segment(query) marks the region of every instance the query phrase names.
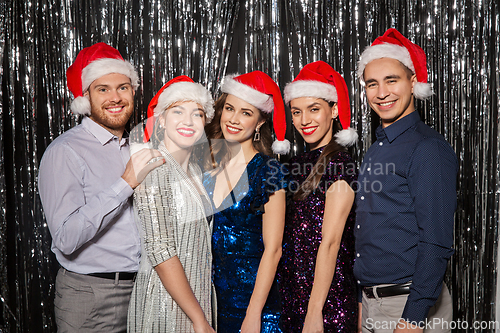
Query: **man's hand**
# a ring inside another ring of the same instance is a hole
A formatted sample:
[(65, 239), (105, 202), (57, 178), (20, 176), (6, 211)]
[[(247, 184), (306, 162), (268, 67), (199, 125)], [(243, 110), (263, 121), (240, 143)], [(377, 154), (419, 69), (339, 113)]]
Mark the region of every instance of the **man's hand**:
[(400, 319), (396, 328), (394, 331), (394, 333), (422, 333), (424, 329), (405, 321), (404, 319)]
[(132, 189), (135, 189), (144, 179), (150, 171), (166, 162), (164, 158), (149, 164), (148, 163), (151, 159), (162, 156), (160, 152), (156, 150), (144, 148), (137, 152), (131, 155), (131, 157), (126, 166), (126, 168), (122, 176), (123, 179), (129, 184)]

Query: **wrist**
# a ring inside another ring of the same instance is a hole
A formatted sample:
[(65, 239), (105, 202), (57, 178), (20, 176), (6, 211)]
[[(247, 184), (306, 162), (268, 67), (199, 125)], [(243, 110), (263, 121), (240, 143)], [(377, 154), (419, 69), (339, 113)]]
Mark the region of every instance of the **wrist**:
[(249, 304), (248, 308), (247, 306), (246, 315), (249, 316), (255, 316), (260, 317), (262, 310), (261, 308), (254, 306), (251, 304)]
[(313, 314), (318, 313), (322, 313), (323, 308), (323, 304), (316, 303), (312, 302), (311, 302), (308, 304), (307, 313), (309, 313)]

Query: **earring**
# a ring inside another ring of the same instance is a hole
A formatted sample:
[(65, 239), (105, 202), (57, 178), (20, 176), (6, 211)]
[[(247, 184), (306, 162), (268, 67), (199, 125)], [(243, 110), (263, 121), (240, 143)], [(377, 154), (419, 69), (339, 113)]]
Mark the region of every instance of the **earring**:
[(254, 136), (254, 142), (259, 142), (260, 140), (260, 128), (261, 127), (257, 128), (255, 133)]

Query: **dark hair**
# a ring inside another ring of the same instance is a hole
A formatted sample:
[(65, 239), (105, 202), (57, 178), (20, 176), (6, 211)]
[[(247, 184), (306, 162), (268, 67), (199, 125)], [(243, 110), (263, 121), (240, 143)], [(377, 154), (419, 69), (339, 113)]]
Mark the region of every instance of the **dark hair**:
[[(205, 126), (205, 132), (210, 144), (210, 157), (205, 160), (210, 164), (205, 167), (214, 168), (218, 166), (224, 167), (232, 157), (229, 150), (226, 140), (219, 140), (213, 143), (212, 140), (217, 139), (222, 139), (224, 138), (220, 122), (221, 117), (228, 94), (224, 92), (216, 101), (214, 106), (215, 114), (211, 122)], [(272, 134), (270, 125), (268, 121), (270, 115), (264, 112), (259, 109), (260, 115), (266, 122), (260, 127), (261, 141), (253, 141), (253, 146), (257, 151), (266, 155), (271, 156), (272, 152), (270, 148), (272, 143)]]
[[(328, 144), (324, 148), (317, 161), (307, 178), (301, 185), (293, 197), (294, 200), (301, 201), (305, 199), (317, 188), (326, 168), (333, 156), (339, 152), (347, 152), (346, 148), (335, 141), (335, 134), (343, 129), (338, 118), (338, 117), (332, 120), (332, 136)], [(335, 103), (333, 102), (328, 102), (331, 109)]]

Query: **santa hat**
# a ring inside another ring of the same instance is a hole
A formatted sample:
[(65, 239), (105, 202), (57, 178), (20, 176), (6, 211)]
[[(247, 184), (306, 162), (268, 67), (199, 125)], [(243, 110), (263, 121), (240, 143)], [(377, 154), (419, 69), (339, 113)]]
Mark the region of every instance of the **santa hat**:
[(254, 71), (240, 75), (229, 75), (224, 78), (221, 88), (221, 92), (233, 95), (256, 107), (263, 112), (273, 114), (273, 125), (276, 136), (276, 140), (272, 145), (273, 152), (277, 154), (287, 154), (290, 149), (290, 142), (285, 139), (286, 127), (286, 117), (284, 105), (280, 89), (271, 77), (261, 71)]
[(134, 67), (127, 61), (123, 59), (118, 50), (106, 44), (101, 42), (86, 48), (80, 51), (74, 63), (68, 68), (66, 73), (67, 79), (67, 85), (74, 97), (74, 99), (71, 104), (71, 109), (74, 114), (90, 115), (91, 109), (89, 99), (83, 95), (93, 81), (105, 75), (113, 73), (122, 74), (130, 78), (133, 89), (137, 89), (139, 85), (139, 79)]
[(391, 58), (399, 61), (408, 68), (416, 75), (417, 81), (413, 88), (413, 95), (418, 99), (428, 99), (433, 93), (432, 86), (427, 82), (428, 77), (425, 52), (417, 45), (413, 43), (405, 37), (398, 31), (394, 28), (390, 28), (381, 36), (375, 39), (371, 46), (367, 47), (362, 54), (359, 61), (357, 74), (364, 86), (364, 81), (363, 77), (365, 68), (367, 64), (374, 60), (382, 58)]
[(147, 142), (153, 132), (155, 119), (163, 113), (168, 107), (177, 102), (190, 101), (201, 105), (206, 115), (207, 123), (211, 121), (214, 115), (213, 103), (214, 103), (210, 93), (203, 85), (196, 83), (190, 78), (187, 76), (183, 75), (174, 78), (167, 82), (157, 93), (149, 103), (147, 113), (148, 118), (145, 131), (144, 142)]
[(349, 95), (346, 84), (342, 76), (337, 72), (328, 64), (322, 61), (316, 61), (305, 65), (294, 80), (286, 86), (284, 91), (285, 101), (288, 105), (292, 99), (303, 97), (311, 97), (320, 98), (330, 102), (336, 102), (337, 104), (339, 119), (343, 129), (335, 135), (336, 141), (343, 146), (350, 146), (356, 143), (358, 136), (357, 132), (350, 127), (351, 117)]

